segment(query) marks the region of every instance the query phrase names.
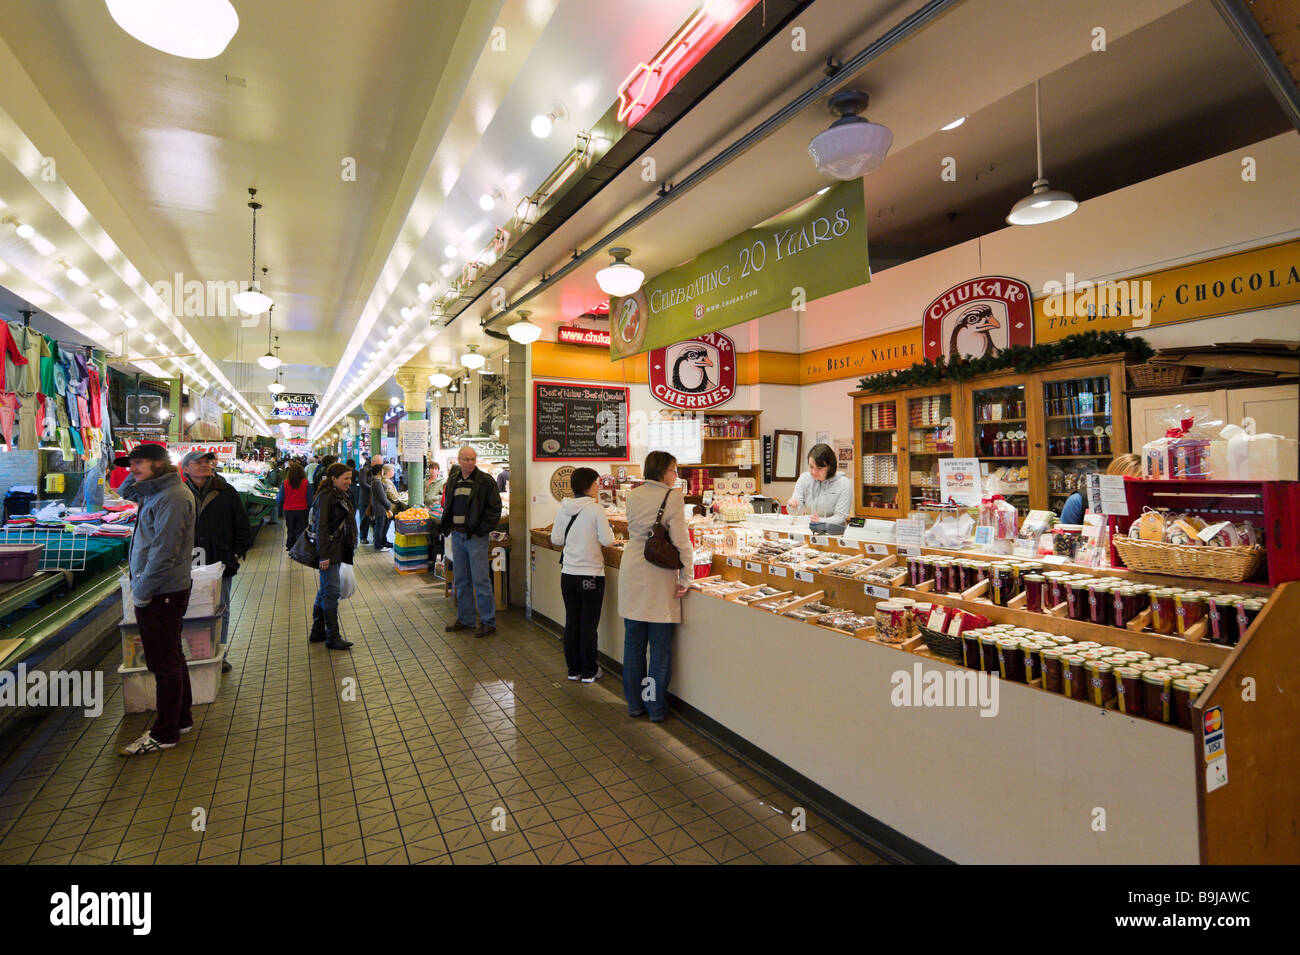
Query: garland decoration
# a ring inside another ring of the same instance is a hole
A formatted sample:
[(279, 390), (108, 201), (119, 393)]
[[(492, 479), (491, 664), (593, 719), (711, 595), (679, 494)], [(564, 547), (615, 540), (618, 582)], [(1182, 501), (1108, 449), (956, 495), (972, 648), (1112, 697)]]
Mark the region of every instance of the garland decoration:
[(1155, 352), (1145, 339), (1113, 331), (1093, 331), (1068, 336), (1058, 341), (1030, 346), (1013, 346), (992, 356), (970, 359), (960, 357), (950, 360), (944, 358), (928, 359), (903, 369), (881, 373), (863, 378), (858, 384), (861, 390), (877, 393), (918, 386), (938, 385), (946, 381), (962, 382), (999, 371), (1013, 370), (1024, 373), (1067, 360), (1121, 354), (1131, 363), (1145, 363)]

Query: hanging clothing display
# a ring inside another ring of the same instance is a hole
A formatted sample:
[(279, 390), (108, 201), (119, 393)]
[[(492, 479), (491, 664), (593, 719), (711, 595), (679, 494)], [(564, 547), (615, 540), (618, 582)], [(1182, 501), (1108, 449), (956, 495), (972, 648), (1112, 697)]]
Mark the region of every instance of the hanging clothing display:
[(41, 335), (40, 377), (40, 392), (50, 398), (55, 398), (60, 394), (56, 378), (55, 370), (60, 364), (60, 356), (57, 342), (48, 336)]
[(0, 348), (3, 352), (4, 361), (0, 365), (0, 392), (16, 391), (24, 372), (21, 367), (27, 365), (27, 359), (15, 340), (8, 323), (0, 323)]

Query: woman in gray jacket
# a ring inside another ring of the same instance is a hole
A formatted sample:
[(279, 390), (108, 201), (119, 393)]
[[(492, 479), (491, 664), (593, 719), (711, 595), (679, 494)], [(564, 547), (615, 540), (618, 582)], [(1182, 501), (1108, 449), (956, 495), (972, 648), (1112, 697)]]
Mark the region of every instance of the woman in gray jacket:
[(570, 681), (595, 682), (601, 674), (597, 661), (597, 630), (602, 608), (605, 583), (604, 557), (601, 547), (613, 545), (614, 536), (606, 514), (598, 499), (598, 475), (593, 469), (582, 467), (573, 472), (569, 480), (574, 496), (563, 500), (552, 527), (551, 542), (561, 548), (561, 591), (565, 607), (564, 652)]
[[(667, 714), (667, 691), (671, 673), (671, 643), (676, 624), (681, 622), (681, 602), (693, 578), (693, 551), (687, 528), (683, 494), (676, 489), (677, 465), (675, 457), (664, 451), (652, 451), (643, 462), (644, 483), (627, 494), (628, 542), (621, 560), (619, 580), (619, 607), (625, 619), (623, 682), (629, 715), (636, 717), (648, 712), (651, 722), (662, 722)], [(661, 507), (671, 543), (678, 549), (682, 566), (676, 571), (657, 566), (644, 559), (644, 548)], [(649, 651), (648, 676), (646, 661), (647, 647)]]

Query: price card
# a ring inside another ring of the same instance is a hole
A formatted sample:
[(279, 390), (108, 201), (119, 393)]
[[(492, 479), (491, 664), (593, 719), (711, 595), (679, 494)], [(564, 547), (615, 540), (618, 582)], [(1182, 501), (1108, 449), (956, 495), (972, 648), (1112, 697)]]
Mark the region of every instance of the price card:
[(819, 546), (829, 546), (829, 536), (823, 535), (811, 535), (809, 538), (809, 545), (814, 547)]
[(1122, 516), (1128, 516), (1127, 498), (1124, 486), (1124, 477), (1120, 475), (1102, 475), (1098, 478), (1100, 505), (1100, 509), (1103, 514)]
[(891, 595), (889, 588), (868, 584), (864, 586), (864, 594), (881, 599), (888, 599)]
[(783, 566), (771, 565), (768, 569), (769, 576), (780, 577), (787, 577), (787, 568)]
[(848, 549), (856, 549), (856, 542), (853, 541), (844, 537), (836, 537), (833, 542), (838, 547)]
[(978, 479), (981, 473), (979, 460), (972, 458), (948, 458), (939, 460), (938, 465), (941, 500), (945, 502), (951, 500), (960, 505), (971, 506), (978, 506), (982, 497)]
[(866, 553), (878, 555), (888, 555), (889, 551), (887, 545), (879, 543), (865, 543), (863, 546)]
[(806, 583), (813, 583), (813, 575), (811, 572), (801, 571), (795, 571), (794, 578), (798, 581)]
[(732, 557), (726, 558), (727, 566), (732, 567), (738, 568), (742, 566), (742, 563), (740, 559)]
[(994, 528), (987, 525), (976, 527), (974, 542), (976, 546), (987, 546), (993, 542)]
[(764, 568), (763, 564), (758, 562), (746, 561), (745, 564), (745, 569), (755, 573), (762, 573)]
[(925, 526), (924, 520), (916, 519), (901, 519), (895, 521), (897, 548), (898, 553), (905, 556), (920, 556), (923, 541)]

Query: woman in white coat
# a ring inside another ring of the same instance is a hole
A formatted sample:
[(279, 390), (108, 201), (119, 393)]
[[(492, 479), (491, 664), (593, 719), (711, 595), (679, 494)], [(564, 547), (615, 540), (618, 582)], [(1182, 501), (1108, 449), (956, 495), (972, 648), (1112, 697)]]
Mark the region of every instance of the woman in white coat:
[(597, 661), (598, 626), (601, 613), (605, 583), (604, 555), (600, 547), (613, 545), (614, 536), (604, 509), (599, 502), (598, 474), (593, 469), (582, 467), (571, 473), (570, 482), (574, 496), (563, 500), (553, 524), (551, 542), (561, 548), (561, 591), (565, 607), (564, 652), (570, 681), (595, 682), (602, 673)]
[[(683, 495), (675, 487), (677, 479), (677, 460), (668, 452), (652, 451), (645, 460), (643, 468), (644, 483), (627, 494), (628, 541), (620, 565), (618, 602), (625, 621), (625, 638), (623, 662), (623, 683), (630, 716), (639, 716), (648, 712), (652, 722), (662, 722), (667, 714), (667, 693), (671, 672), (671, 643), (676, 624), (681, 622), (681, 602), (693, 578), (693, 553), (686, 522)], [(676, 571), (656, 566), (645, 559), (644, 548), (661, 507), (670, 540), (681, 556), (681, 568)], [(647, 647), (649, 651), (648, 676), (646, 663)]]

